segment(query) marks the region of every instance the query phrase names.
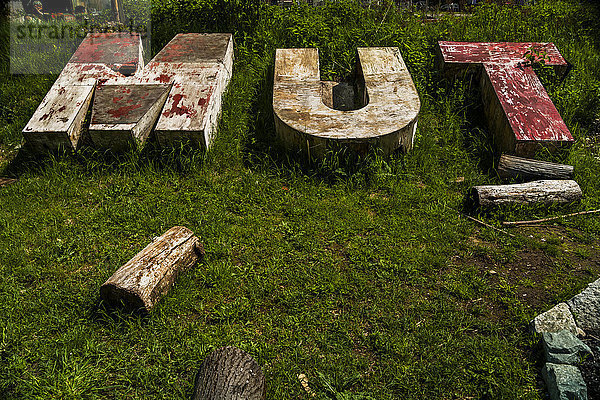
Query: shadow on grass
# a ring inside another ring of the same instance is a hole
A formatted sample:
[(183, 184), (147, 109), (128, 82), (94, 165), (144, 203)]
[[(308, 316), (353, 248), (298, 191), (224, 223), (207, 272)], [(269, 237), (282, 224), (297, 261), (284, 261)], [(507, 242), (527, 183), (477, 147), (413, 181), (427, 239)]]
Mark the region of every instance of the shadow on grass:
[(132, 310), (123, 304), (119, 305), (110, 305), (105, 302), (99, 297), (96, 301), (89, 309), (89, 319), (92, 323), (96, 323), (100, 325), (107, 326), (121, 331), (125, 331), (132, 325), (143, 327), (147, 326), (150, 320), (148, 312), (144, 309)]
[(206, 152), (197, 146), (182, 142), (179, 146), (162, 148), (154, 141), (149, 141), (142, 150), (133, 149), (122, 153), (115, 153), (109, 150), (104, 151), (95, 149), (86, 145), (76, 152), (64, 150), (41, 153), (32, 151), (28, 146), (23, 146), (5, 168), (1, 171), (0, 175), (17, 179), (26, 173), (37, 175), (43, 173), (59, 164), (67, 165), (83, 175), (89, 175), (119, 171), (139, 172), (148, 170), (163, 171), (167, 170), (181, 174), (186, 174), (194, 170), (202, 168), (205, 164)]

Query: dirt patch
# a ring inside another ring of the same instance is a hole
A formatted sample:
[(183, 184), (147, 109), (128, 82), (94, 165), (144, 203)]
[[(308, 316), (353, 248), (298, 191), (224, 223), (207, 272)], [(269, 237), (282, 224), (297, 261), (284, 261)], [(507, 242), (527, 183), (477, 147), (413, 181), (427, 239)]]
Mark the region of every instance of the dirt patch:
[[(557, 296), (561, 296), (573, 288), (578, 288), (595, 279), (600, 275), (600, 253), (596, 250), (600, 247), (600, 242), (584, 243), (572, 238), (584, 236), (571, 228), (570, 232), (562, 226), (538, 226), (536, 227), (521, 227), (510, 232), (529, 238), (530, 242), (508, 256), (501, 252), (497, 244), (473, 237), (470, 241), (474, 248), (469, 257), (453, 260), (456, 265), (473, 266), (479, 271), (479, 275), (501, 294), (508, 289), (522, 303), (529, 308), (541, 310), (557, 301)], [(497, 301), (491, 292), (489, 296), (485, 297), (479, 303), (488, 308), (492, 317), (503, 309), (502, 303)]]

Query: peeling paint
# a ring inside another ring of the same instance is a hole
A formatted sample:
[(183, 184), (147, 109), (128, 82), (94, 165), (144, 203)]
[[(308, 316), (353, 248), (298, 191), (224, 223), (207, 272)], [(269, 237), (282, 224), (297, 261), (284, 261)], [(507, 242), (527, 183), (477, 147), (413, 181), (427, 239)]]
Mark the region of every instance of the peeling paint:
[(173, 83), (171, 91), (156, 126), (156, 137), (163, 146), (179, 141), (191, 141), (205, 147), (210, 146), (217, 118), (220, 112), (223, 93), (231, 77), (233, 62), (233, 39), (231, 34), (203, 34), (192, 33), (176, 35), (153, 59), (144, 71), (141, 79), (145, 82), (158, 82)]
[(172, 78), (170, 75), (164, 74), (160, 74), (155, 80), (161, 83), (170, 83), (170, 82)]
[(114, 110), (108, 110), (108, 113), (115, 118), (120, 118), (125, 116), (129, 114), (129, 112), (138, 108), (142, 107), (142, 105), (140, 104), (134, 104), (136, 105), (124, 106)]
[(23, 130), (24, 137), (32, 147), (41, 151), (52, 149), (64, 148), (73, 150), (77, 149), (84, 121), (92, 96), (94, 89), (101, 89), (104, 84), (112, 79), (122, 79), (126, 77), (119, 71), (128, 72), (135, 71), (140, 68), (143, 63), (141, 56), (141, 41), (138, 34), (131, 35), (120, 33), (110, 33), (106, 34), (90, 34), (83, 40), (26, 126)]
[(194, 117), (198, 112), (194, 109), (184, 105), (180, 106), (178, 105), (184, 97), (185, 99), (185, 95), (181, 94), (175, 94), (173, 97), (173, 102), (171, 106), (170, 110), (166, 110), (161, 114), (168, 118), (174, 115), (182, 115), (186, 114), (190, 116), (190, 117)]
[[(41, 149), (63, 147), (77, 148), (83, 121), (94, 90), (96, 94), (92, 111), (92, 124), (97, 140), (105, 144), (111, 142), (110, 136), (118, 132), (119, 137), (135, 137), (135, 141), (143, 142), (156, 122), (158, 142), (166, 143), (183, 138), (198, 142), (207, 147), (211, 141), (216, 120), (220, 111), (222, 95), (230, 79), (233, 66), (233, 39), (231, 34), (179, 34), (144, 69), (141, 57), (141, 43), (139, 35), (116, 34), (89, 34), (84, 40), (56, 80), (55, 84), (23, 131), (28, 141), (35, 142)], [(150, 93), (159, 87), (163, 94)], [(154, 89), (147, 87), (152, 82)]]
[[(536, 148), (530, 144), (551, 145), (550, 149), (573, 143), (573, 138), (540, 81), (533, 70), (532, 63), (543, 61), (548, 65), (555, 67), (558, 73), (566, 73), (568, 64), (553, 43), (483, 43), (449, 42), (439, 41), (438, 46), (444, 70), (451, 71), (466, 68), (470, 65), (478, 65), (483, 67), (482, 78), (484, 105), (489, 125), (496, 135), (497, 141), (504, 151), (529, 157)], [(496, 111), (498, 107), (502, 110), (500, 114)], [(504, 114), (504, 118), (497, 117)]]

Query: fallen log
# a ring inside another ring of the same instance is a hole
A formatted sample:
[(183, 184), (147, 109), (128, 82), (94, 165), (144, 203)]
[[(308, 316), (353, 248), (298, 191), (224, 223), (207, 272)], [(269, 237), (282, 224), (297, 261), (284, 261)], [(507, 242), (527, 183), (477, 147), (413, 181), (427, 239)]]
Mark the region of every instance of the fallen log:
[(472, 188), (472, 195), (476, 207), (486, 207), (510, 204), (563, 204), (575, 202), (580, 200), (582, 196), (582, 192), (578, 184), (572, 180), (540, 180), (537, 181), (519, 184), (505, 185), (494, 185), (476, 186)]
[(572, 179), (573, 175), (573, 166), (530, 159), (504, 154), (501, 155), (498, 167), (498, 174), (503, 179), (517, 178), (523, 181), (527, 181), (543, 179), (556, 179), (563, 180)]
[(206, 357), (199, 370), (195, 380), (195, 386), (192, 400), (263, 400), (265, 396), (265, 377), (260, 367), (249, 354), (235, 347), (228, 346), (216, 350)]
[(172, 228), (155, 240), (114, 273), (100, 288), (100, 297), (111, 306), (123, 306), (131, 311), (140, 310), (150, 311), (160, 299), (171, 288), (179, 274), (193, 266), (204, 253), (203, 247), (198, 238), (188, 228), (176, 226)]

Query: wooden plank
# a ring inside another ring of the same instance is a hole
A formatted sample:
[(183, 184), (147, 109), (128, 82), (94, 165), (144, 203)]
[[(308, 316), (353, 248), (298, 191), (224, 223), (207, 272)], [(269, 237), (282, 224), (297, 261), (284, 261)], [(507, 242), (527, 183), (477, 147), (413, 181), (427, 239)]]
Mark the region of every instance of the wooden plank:
[(130, 148), (143, 146), (160, 114), (169, 93), (170, 85), (164, 84), (134, 84), (132, 85), (105, 85), (97, 89), (95, 94), (89, 131), (92, 141), (96, 147), (103, 149), (109, 149), (115, 152), (126, 150)]
[(484, 109), (490, 130), (494, 133), (497, 145), (505, 152), (524, 156), (531, 156), (542, 146), (551, 150), (571, 145), (574, 139), (562, 119), (532, 68), (531, 63), (542, 60), (548, 65), (553, 65), (561, 74), (568, 70), (568, 64), (553, 43), (481, 43), (447, 42), (440, 41), (438, 45), (438, 53), (442, 67), (446, 72), (455, 73), (471, 66), (482, 66), (482, 93)]
[(506, 179), (516, 178), (522, 180), (557, 179), (572, 179), (574, 170), (573, 166), (518, 157), (506, 154), (502, 154), (498, 166), (498, 173), (501, 178)]
[(141, 39), (139, 34), (109, 33), (107, 34), (88, 34), (63, 70), (22, 132), (30, 148), (35, 151), (77, 150), (83, 129), (84, 120), (91, 102), (95, 87), (100, 86), (110, 79), (125, 78), (130, 75), (140, 72), (143, 65)]
[(318, 49), (276, 49), (273, 102), (276, 130), (284, 145), (291, 151), (301, 152), (310, 157), (318, 158), (323, 156), (329, 148), (344, 147), (359, 153), (366, 153), (370, 147), (381, 148), (386, 155), (401, 147), (406, 151), (412, 148), (420, 105), (419, 97), (410, 75), (397, 48), (359, 48), (358, 81), (364, 83), (363, 94), (365, 106), (357, 110), (345, 111), (329, 108), (323, 101), (323, 87), (320, 79), (318, 53)]
[(100, 289), (101, 298), (111, 306), (123, 306), (129, 310), (150, 311), (160, 299), (164, 295), (169, 291), (180, 273), (192, 267), (204, 253), (202, 245), (197, 237), (187, 228), (178, 226), (170, 229), (146, 247), (119, 269), (104, 283)]
[(578, 184), (572, 180), (541, 180), (537, 181), (519, 184), (505, 185), (494, 185), (476, 186), (472, 188), (472, 195), (476, 206), (484, 208), (495, 206), (521, 204), (566, 204), (575, 202), (580, 200), (582, 196), (582, 192)]

